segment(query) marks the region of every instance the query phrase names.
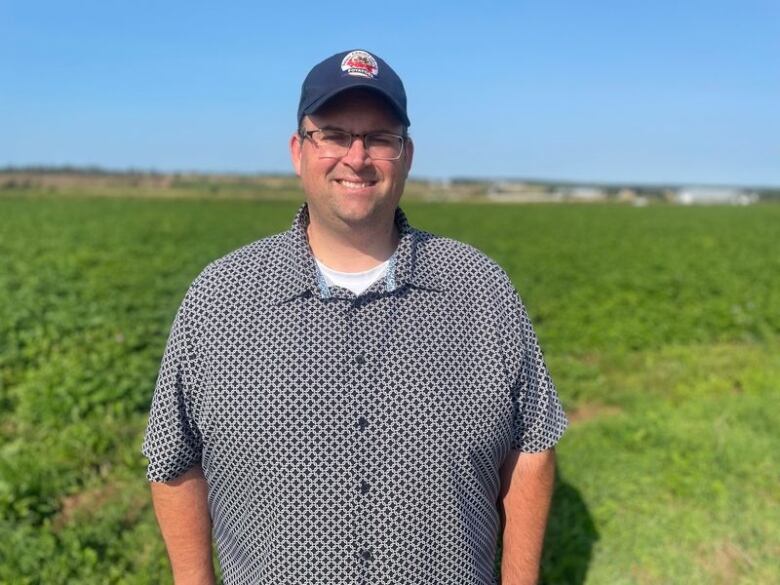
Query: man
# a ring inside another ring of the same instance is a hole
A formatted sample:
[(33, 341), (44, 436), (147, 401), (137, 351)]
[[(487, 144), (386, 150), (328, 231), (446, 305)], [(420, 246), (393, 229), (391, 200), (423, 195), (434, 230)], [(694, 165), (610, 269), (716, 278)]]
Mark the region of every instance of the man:
[(567, 424), (526, 312), (505, 273), (482, 253), (462, 243), (414, 230), (398, 206), (413, 157), (403, 84), (385, 61), (361, 49), (338, 54), (315, 66), (304, 81), (298, 113), (298, 130), (289, 141), (292, 161), (307, 197), (290, 231), (255, 242), (211, 263), (190, 286), (174, 321), (158, 379), (145, 441), (154, 504), (177, 584), (214, 582), (210, 543), (215, 539), (225, 584), (367, 583), (492, 584), (497, 539), (503, 527), (502, 584), (535, 584), (554, 477), (553, 447)]

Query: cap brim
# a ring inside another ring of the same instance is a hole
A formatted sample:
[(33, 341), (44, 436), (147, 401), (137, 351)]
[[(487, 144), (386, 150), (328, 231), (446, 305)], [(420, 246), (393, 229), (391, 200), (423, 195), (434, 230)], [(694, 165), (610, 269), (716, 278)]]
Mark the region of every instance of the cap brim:
[(382, 88), (374, 84), (369, 83), (356, 80), (356, 82), (343, 87), (338, 88), (321, 96), (302, 110), (300, 118), (306, 115), (313, 114), (322, 107), (330, 100), (344, 92), (359, 88), (367, 89), (376, 93), (386, 100), (393, 109), (399, 118), (406, 127), (410, 126), (410, 121), (401, 105), (396, 102), (391, 95)]

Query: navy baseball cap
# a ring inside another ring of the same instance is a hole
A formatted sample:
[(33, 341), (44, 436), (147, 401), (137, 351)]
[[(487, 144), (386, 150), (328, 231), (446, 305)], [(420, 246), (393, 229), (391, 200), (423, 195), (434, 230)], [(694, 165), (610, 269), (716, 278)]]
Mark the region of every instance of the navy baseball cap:
[(382, 59), (364, 50), (352, 50), (339, 53), (328, 58), (313, 67), (303, 82), (298, 110), (298, 121), (299, 127), (304, 116), (313, 113), (333, 97), (348, 89), (365, 88), (375, 91), (385, 98), (396, 112), (404, 125), (408, 127), (410, 123), (406, 110), (407, 100), (402, 81), (392, 68)]

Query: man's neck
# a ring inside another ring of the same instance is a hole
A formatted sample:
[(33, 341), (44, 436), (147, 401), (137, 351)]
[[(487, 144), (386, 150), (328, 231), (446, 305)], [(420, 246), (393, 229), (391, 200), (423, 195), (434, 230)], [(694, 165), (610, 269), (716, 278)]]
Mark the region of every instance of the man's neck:
[(351, 228), (347, 231), (342, 232), (326, 229), (311, 217), (307, 230), (307, 235), (310, 247), (315, 257), (328, 267), (340, 272), (358, 272), (368, 270), (380, 264), (392, 256), (399, 241), (399, 234), (393, 221), (383, 226), (371, 226), (364, 229), (357, 229)]

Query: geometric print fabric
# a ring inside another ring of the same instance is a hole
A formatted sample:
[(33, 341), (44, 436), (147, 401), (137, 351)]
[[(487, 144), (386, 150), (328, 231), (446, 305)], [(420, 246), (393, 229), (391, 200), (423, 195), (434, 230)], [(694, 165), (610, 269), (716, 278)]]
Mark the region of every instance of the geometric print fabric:
[(251, 243), (208, 265), (191, 285), (176, 315), (161, 364), (143, 446), (150, 482), (169, 482), (200, 462), (209, 486), (208, 503), (224, 582), (228, 585), (285, 584), (491, 584), (500, 521), (498, 513), (499, 469), (511, 449), (535, 453), (555, 445), (568, 424), (525, 309), (503, 269), (471, 246), (412, 228), (399, 208), (395, 220), (401, 238), (386, 275), (358, 297), (344, 288), (325, 286), (307, 243), (308, 207), (302, 205), (289, 231)]

